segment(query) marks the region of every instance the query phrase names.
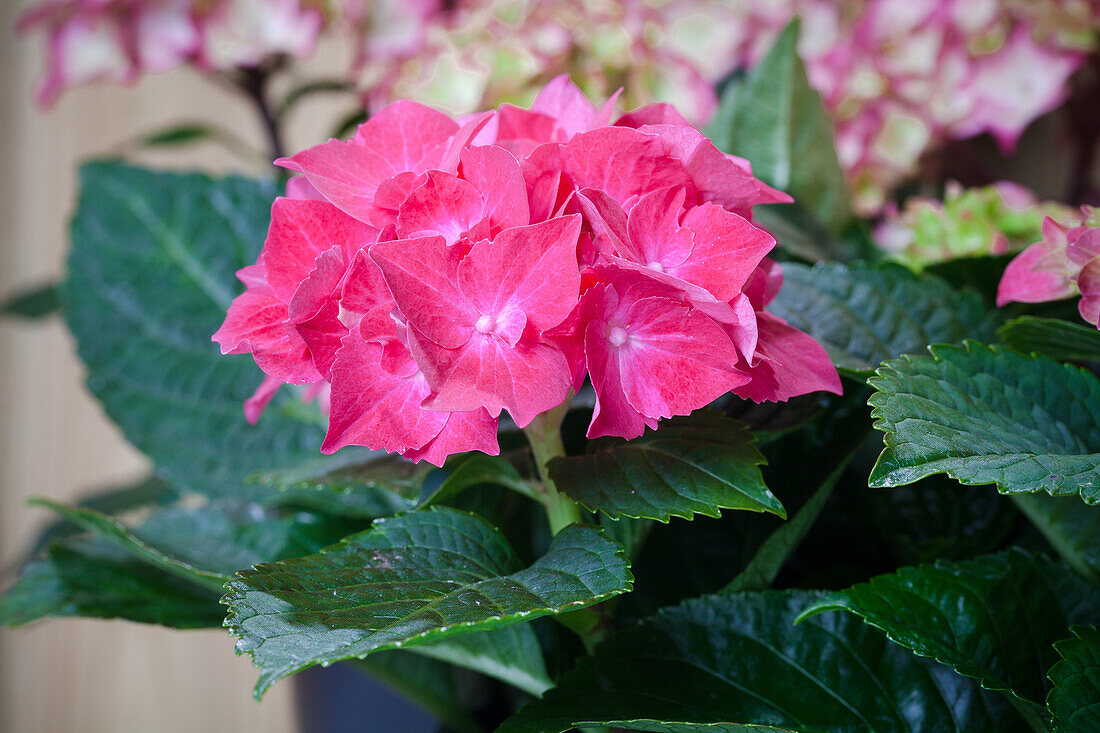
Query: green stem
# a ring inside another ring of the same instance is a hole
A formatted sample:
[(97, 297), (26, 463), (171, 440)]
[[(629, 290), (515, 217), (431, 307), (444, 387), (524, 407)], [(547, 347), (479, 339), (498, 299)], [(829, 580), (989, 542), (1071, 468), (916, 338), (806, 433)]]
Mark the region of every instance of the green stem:
[(1058, 553), (1078, 574), (1094, 583), (1100, 581), (1095, 570), (1082, 558), (1081, 553), (1068, 542), (1067, 537), (1052, 524), (1048, 515), (1042, 510), (1043, 502), (1051, 502), (1058, 501), (1061, 497), (1056, 498), (1045, 495), (1034, 494), (1012, 494), (1011, 498), (1017, 507), (1032, 523)]
[[(551, 531), (555, 535), (567, 526), (581, 521), (579, 506), (564, 493), (559, 492), (548, 470), (548, 462), (554, 458), (565, 456), (560, 427), (568, 408), (568, 400), (560, 406), (537, 416), (524, 430), (532, 449), (536, 469), (541, 482), (539, 486), (540, 500), (546, 509)], [(557, 620), (580, 636), (589, 654), (603, 637), (605, 632), (602, 614), (594, 608), (585, 608), (555, 616)]]
[(541, 500), (546, 509), (552, 534), (556, 534), (565, 527), (580, 521), (579, 506), (567, 496), (559, 492), (546, 466), (552, 458), (563, 457), (565, 453), (560, 431), (561, 424), (568, 406), (567, 402), (560, 406), (537, 416), (524, 430), (532, 449), (535, 465), (542, 484)]

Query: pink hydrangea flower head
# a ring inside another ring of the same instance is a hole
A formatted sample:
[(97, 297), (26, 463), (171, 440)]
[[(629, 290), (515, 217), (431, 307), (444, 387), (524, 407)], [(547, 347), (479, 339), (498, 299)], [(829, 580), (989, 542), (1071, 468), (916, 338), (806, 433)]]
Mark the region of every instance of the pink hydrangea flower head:
[[(787, 198), (756, 180), (746, 162), (722, 154), (670, 107), (640, 109), (611, 126), (612, 103), (595, 106), (566, 79), (555, 79), (530, 111), (511, 107), (458, 121), (425, 106), (400, 101), (381, 110), (348, 141), (330, 141), (279, 162), (300, 174), (276, 204), (267, 242), (258, 262), (240, 273), (247, 287), (215, 337), (228, 353), (250, 352), (267, 374), (287, 382), (330, 385), (329, 428), (322, 451), (358, 444), (440, 464), (452, 453), (473, 450), (495, 453), (498, 417), (505, 409), (520, 428), (562, 404), (589, 379), (598, 397), (589, 434), (634, 437), (665, 418), (691, 413), (730, 391), (756, 400), (783, 399), (817, 389), (839, 390), (836, 372), (814, 340), (762, 311), (782, 283), (781, 270), (766, 258), (775, 240), (749, 220), (753, 205)], [(253, 420), (276, 389), (267, 379), (246, 407)]]

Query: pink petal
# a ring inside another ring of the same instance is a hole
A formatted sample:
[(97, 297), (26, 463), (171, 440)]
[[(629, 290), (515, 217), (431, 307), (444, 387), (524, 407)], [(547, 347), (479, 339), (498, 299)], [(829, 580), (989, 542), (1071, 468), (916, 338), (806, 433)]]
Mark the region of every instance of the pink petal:
[(587, 432), (589, 438), (611, 435), (631, 439), (639, 436), (648, 428), (657, 428), (657, 419), (644, 416), (629, 403), (623, 390), (622, 363), (613, 350), (600, 346), (606, 340), (599, 321), (590, 321), (586, 329), (585, 345), (590, 377), (597, 396), (593, 416)]
[(781, 266), (775, 261), (765, 257), (761, 262), (759, 267), (752, 273), (742, 290), (757, 310), (761, 310), (772, 300), (782, 287), (784, 279)]
[[(646, 418), (656, 419), (688, 414), (748, 381), (748, 377), (733, 366), (738, 360), (736, 349), (722, 328), (714, 321), (686, 304), (665, 298), (654, 297), (638, 300), (605, 321), (592, 321), (586, 329), (586, 353), (592, 371), (598, 363), (617, 362), (619, 389), (631, 407)], [(601, 401), (613, 387), (604, 377), (604, 394), (597, 393)], [(595, 420), (589, 430), (592, 437), (599, 434), (599, 425)]]
[(767, 401), (786, 401), (792, 397), (816, 391), (823, 391), (841, 394), (842, 390), (839, 377), (824, 349), (809, 335), (790, 326), (783, 319), (760, 310), (757, 314), (759, 338), (756, 352), (760, 362), (748, 369), (753, 381), (733, 391), (739, 396), (756, 402)]
[(498, 455), (500, 451), (497, 439), (498, 419), (493, 417), (484, 409), (468, 412), (447, 412), (447, 422), (438, 435), (419, 449), (411, 449), (402, 453), (406, 458), (415, 462), (423, 460), (441, 467), (449, 455), (477, 450), (490, 455)]
[(517, 107), (509, 104), (502, 104), (499, 109), (496, 117), (497, 127), (497, 135), (493, 142), (504, 145), (518, 155), (527, 155), (538, 145), (556, 141), (554, 133), (555, 121), (552, 116), (542, 113)]
[[(634, 252), (629, 232), (627, 215), (616, 201), (598, 189), (585, 188), (579, 191), (575, 198), (595, 236), (594, 243), (597, 250), (606, 254), (626, 254)], [(640, 254), (637, 259), (641, 259)]]
[(683, 166), (668, 155), (660, 138), (625, 127), (606, 127), (578, 134), (564, 146), (565, 172), (576, 187), (600, 189), (624, 207), (635, 197), (655, 189), (690, 183)]
[[(448, 245), (453, 245), (467, 232), (483, 221), (488, 216), (488, 208), (485, 199), (474, 185), (451, 174), (435, 171), (428, 171), (422, 183), (413, 190), (400, 206), (396, 224), (396, 231), (398, 239), (408, 239), (436, 234), (442, 235)], [(488, 237), (488, 230), (486, 225), (484, 235)]]
[(1076, 289), (1072, 279), (1062, 272), (1040, 268), (1041, 263), (1051, 255), (1048, 247), (1043, 241), (1028, 247), (1008, 264), (998, 287), (997, 303), (999, 307), (1013, 301), (1031, 303), (1062, 299), (1073, 295)]
[(701, 133), (693, 128), (680, 125), (649, 125), (639, 128), (640, 132), (654, 135), (663, 141), (667, 153), (682, 164), (699, 201), (714, 203), (750, 219), (752, 207), (757, 204), (774, 203), (789, 203), (794, 200), (788, 195), (770, 187), (753, 177), (745, 162), (721, 152)]
[(331, 140), (301, 152), (291, 157), (277, 160), (276, 164), (293, 171), (301, 173), (326, 199), (349, 215), (369, 224), (377, 219), (374, 199), (379, 186), (384, 180), (402, 171), (376, 151), (366, 145), (355, 140), (345, 141)]
[(339, 246), (349, 258), (362, 247), (375, 241), (378, 235), (378, 230), (349, 217), (327, 202), (277, 198), (272, 207), (272, 218), (262, 256), (267, 270), (267, 278), (276, 296), (288, 304), (302, 282), (313, 269), (317, 257), (335, 245)]
[(679, 224), (686, 193), (682, 187), (671, 187), (652, 191), (642, 196), (630, 211), (628, 218), (628, 242), (623, 243), (622, 256), (659, 271), (668, 271), (683, 265), (691, 254), (693, 248), (692, 233)]
[(359, 323), (361, 333), (366, 340), (382, 341), (397, 338), (396, 325), (391, 315), (396, 305), (379, 267), (370, 257), (368, 250), (361, 250), (356, 255), (344, 280), (340, 302), (341, 320), (349, 327)]
[(288, 307), (269, 293), (248, 291), (234, 299), (222, 325), (211, 339), (220, 344), (222, 354), (251, 352), (258, 366), (267, 374), (288, 383), (303, 384), (318, 381), (321, 377), (314, 365), (309, 351), (305, 343), (293, 328), (287, 325)]
[(459, 130), (458, 125), (447, 116), (428, 107), (402, 100), (388, 105), (360, 126), (355, 137), (347, 142), (332, 140), (276, 162), (286, 168), (302, 173), (324, 197), (351, 216), (365, 222), (378, 223), (379, 213), (374, 199), (381, 185), (388, 179), (405, 172), (421, 172), (439, 164), (447, 154), (450, 140)]
[(424, 409), (420, 405), (430, 392), (411, 357), (397, 341), (384, 345), (374, 342), (364, 341), (356, 329), (349, 333), (337, 355), (332, 371), (332, 387), (329, 426), (321, 451), (327, 455), (347, 445), (362, 445), (375, 450), (402, 452), (423, 447), (440, 433), (447, 421), (447, 414)]
[(301, 200), (311, 200), (324, 201), (325, 199), (317, 189), (309, 181), (306, 177), (299, 175), (291, 177), (287, 182), (286, 187), (286, 198)]
[(478, 333), (458, 349), (447, 349), (440, 347), (411, 328), (409, 332), (410, 347), (434, 392), (424, 405), (432, 410), (467, 411), (485, 408), (495, 417), (506, 408), (519, 427), (525, 427), (537, 415), (561, 404), (567, 399), (570, 387), (569, 367), (561, 350), (544, 343), (523, 339), (511, 347), (493, 333)]
[[(436, 152), (441, 144), (450, 143), (450, 138), (460, 131), (459, 125), (447, 115), (432, 108), (409, 100), (398, 100), (382, 108), (357, 129), (355, 140), (378, 151), (395, 166), (395, 171), (414, 171)], [(478, 119), (471, 122), (475, 130)]]
[[(569, 314), (578, 299), (580, 283), (576, 252), (581, 223), (580, 215), (570, 215), (523, 227), (516, 227), (502, 231), (492, 242), (485, 241), (474, 244), (458, 271), (460, 287), (470, 301), (478, 307), (478, 317), (486, 315), (497, 321), (503, 313), (514, 309), (522, 311), (533, 328), (542, 331), (557, 325)], [(414, 324), (419, 323), (402, 304), (402, 309)], [(418, 329), (427, 334), (418, 324)]]
[(568, 139), (576, 134), (590, 129), (597, 112), (596, 108), (570, 79), (566, 73), (551, 79), (539, 93), (531, 106), (531, 111), (547, 115), (556, 121), (555, 127)]
[(524, 226), (530, 223), (530, 211), (526, 186), (519, 161), (511, 153), (498, 146), (483, 146), (464, 150), (461, 155), (461, 173), (485, 198), (493, 236), (501, 229), (517, 226)]
[(527, 157), (522, 160), (521, 164), (530, 210), (530, 221), (534, 223), (551, 218), (559, 209), (571, 189), (563, 179), (563, 171), (562, 145), (554, 143), (536, 146)]
[(212, 336), (212, 340), (220, 345), (222, 354), (250, 353), (251, 349), (250, 343), (254, 341), (261, 343), (271, 340), (270, 330), (280, 328), (287, 318), (287, 306), (269, 293), (257, 292), (249, 290), (236, 297), (229, 308), (224, 322)]
[[(1077, 279), (1077, 284), (1082, 296), (1078, 304), (1079, 312), (1082, 318), (1087, 322), (1100, 328), (1100, 255), (1084, 265)], [(1099, 228), (1093, 231), (1100, 232)]]
[(638, 128), (644, 125), (655, 125), (660, 124), (690, 126), (689, 122), (679, 113), (673, 105), (665, 103), (657, 103), (648, 105), (628, 113), (619, 118), (615, 124), (619, 126)]
[(694, 245), (689, 256), (682, 265), (665, 268), (669, 273), (707, 289), (719, 300), (729, 300), (737, 295), (765, 256), (775, 245), (775, 239), (767, 232), (754, 226), (741, 216), (711, 204), (705, 204), (687, 211), (681, 225), (692, 232)]
[(474, 326), (481, 314), (470, 301), (459, 284), (459, 267), (462, 255), (459, 248), (449, 247), (440, 235), (375, 244), (370, 250), (370, 256), (379, 267), (402, 315), (424, 336), (445, 348), (456, 348), (466, 343), (474, 333)]
[(268, 404), (284, 383), (279, 379), (269, 376), (265, 376), (253, 395), (244, 402), (244, 414), (248, 423), (253, 425), (257, 423)]

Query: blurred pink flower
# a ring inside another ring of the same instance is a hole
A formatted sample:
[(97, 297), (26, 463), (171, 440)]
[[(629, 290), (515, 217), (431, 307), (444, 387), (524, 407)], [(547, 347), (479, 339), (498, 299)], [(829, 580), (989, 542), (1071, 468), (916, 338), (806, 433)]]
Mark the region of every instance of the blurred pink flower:
[(47, 0), (29, 8), (18, 21), (19, 31), (43, 33), (46, 43), (46, 67), (38, 87), (37, 100), (43, 107), (53, 104), (61, 93), (73, 87), (97, 81), (131, 84), (144, 74), (165, 72), (189, 63), (206, 72), (258, 65), (271, 56), (286, 54), (300, 56), (311, 54), (323, 20), (322, 13), (306, 0)]
[(673, 22), (684, 23), (697, 32), (685, 35), (680, 48), (715, 79), (734, 68), (752, 68), (777, 34), (796, 15), (803, 17), (799, 49), (812, 85), (819, 90), (836, 126), (838, 154), (849, 179), (857, 208), (864, 214), (876, 213), (894, 186), (914, 172), (921, 156), (945, 141), (990, 132), (1004, 149), (1010, 151), (1027, 125), (1062, 102), (1067, 81), (1096, 42), (1096, 29), (1100, 24), (1100, 4), (1078, 0), (1036, 0), (1032, 2), (987, 0), (744, 0), (733, 4), (671, 0)]

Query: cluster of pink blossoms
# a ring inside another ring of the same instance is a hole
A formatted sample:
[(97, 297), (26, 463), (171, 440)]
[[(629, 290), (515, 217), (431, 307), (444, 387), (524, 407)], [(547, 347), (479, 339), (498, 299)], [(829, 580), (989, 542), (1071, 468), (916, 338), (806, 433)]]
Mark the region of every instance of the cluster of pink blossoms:
[(145, 74), (161, 73), (189, 64), (204, 72), (254, 67), (276, 56), (305, 57), (312, 54), (321, 31), (327, 27), (348, 36), (355, 49), (354, 66), (358, 71), (377, 61), (386, 69), (414, 56), (424, 48), (430, 25), (446, 16), (444, 0), (42, 0), (20, 17), (19, 30), (43, 34), (46, 44), (46, 68), (37, 92), (39, 104), (51, 105), (60, 94), (71, 87), (101, 81), (129, 84)]
[(19, 20), (19, 30), (44, 33), (46, 44), (46, 68), (36, 93), (40, 105), (51, 105), (62, 92), (74, 86), (100, 81), (131, 84), (144, 74), (165, 72), (189, 63), (204, 71), (255, 66), (272, 54), (303, 56), (311, 54), (323, 19), (320, 11), (299, 0), (46, 0), (28, 10)]
[(1078, 306), (1081, 317), (1087, 322), (1100, 328), (1100, 210), (1083, 206), (1080, 220), (1061, 224), (1048, 216), (1042, 223), (1042, 240), (1030, 246), (1010, 262), (999, 285), (997, 297), (998, 307), (1013, 302), (1035, 303), (1062, 299), (1081, 294)]
[(780, 400), (816, 390), (840, 391), (838, 377), (820, 344), (763, 309), (783, 282), (779, 266), (764, 257), (776, 242), (750, 221), (753, 205), (790, 200), (753, 177), (746, 161), (722, 153), (666, 104), (642, 108), (611, 123), (615, 99), (598, 109), (564, 76), (546, 86), (530, 109), (508, 106), (457, 121), (426, 106), (400, 100), (379, 111), (348, 141), (332, 140), (279, 162), (300, 175), (273, 205), (270, 231), (259, 261), (238, 273), (247, 290), (235, 300), (215, 338), (224, 353), (251, 353), (268, 378), (248, 407), (252, 419), (279, 384), (331, 384), (329, 426), (323, 452), (354, 444), (439, 464), (450, 454), (472, 450), (497, 453), (497, 421), (503, 409), (522, 428), (537, 415), (562, 404), (589, 379), (597, 399), (588, 435), (636, 437), (661, 419), (690, 413), (729, 392), (753, 400)]
[[(704, 76), (695, 63), (670, 42), (667, 30), (679, 0), (673, 2), (648, 0), (465, 0), (455, 4), (451, 23), (446, 32), (435, 34), (437, 42), (432, 48), (438, 59), (395, 69), (390, 91), (457, 111), (492, 107), (502, 102), (527, 103), (550, 77), (566, 72), (590, 96), (603, 98), (619, 88), (625, 90), (622, 101), (626, 107), (640, 106), (657, 100), (674, 104), (692, 123), (706, 123), (716, 108), (715, 79)], [(705, 10), (719, 10), (720, 3), (709, 3)], [(370, 99), (377, 99), (380, 90), (375, 90)]]
[[(1095, 0), (744, 0), (720, 4), (705, 0), (672, 0), (697, 33), (689, 36), (683, 47), (712, 79), (734, 68), (751, 68), (766, 51), (774, 37), (796, 14), (803, 19), (799, 49), (813, 86), (820, 92), (837, 128), (837, 147), (860, 211), (875, 214), (891, 189), (914, 171), (921, 155), (948, 140), (966, 138), (989, 131), (1005, 150), (1011, 150), (1028, 123), (1059, 105), (1066, 93), (1066, 82), (1096, 43), (1100, 6)], [(709, 39), (701, 42), (699, 34), (708, 32), (699, 19), (710, 19)]]

